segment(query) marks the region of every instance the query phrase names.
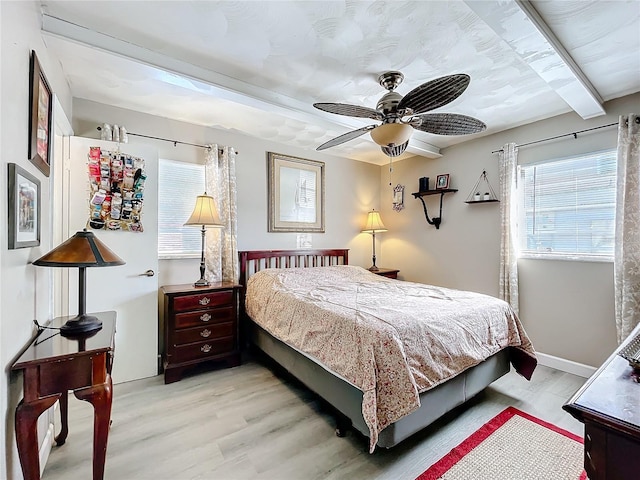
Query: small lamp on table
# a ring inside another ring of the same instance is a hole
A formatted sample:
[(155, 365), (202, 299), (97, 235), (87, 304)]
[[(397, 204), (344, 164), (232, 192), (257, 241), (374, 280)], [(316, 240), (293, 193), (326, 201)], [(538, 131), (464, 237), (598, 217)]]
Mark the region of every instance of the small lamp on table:
[(185, 224), (185, 226), (201, 226), (201, 250), (200, 273), (200, 279), (194, 283), (194, 287), (200, 287), (209, 286), (210, 284), (205, 277), (205, 255), (204, 257), (206, 228), (225, 228), (221, 221), (213, 197), (209, 196), (205, 191), (204, 195), (198, 195), (193, 212)]

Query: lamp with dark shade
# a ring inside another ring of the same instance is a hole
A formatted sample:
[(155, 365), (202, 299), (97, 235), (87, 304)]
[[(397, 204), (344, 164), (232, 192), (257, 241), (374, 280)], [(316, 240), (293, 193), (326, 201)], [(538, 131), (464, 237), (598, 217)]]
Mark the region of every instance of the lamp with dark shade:
[(386, 232), (387, 230), (382, 221), (379, 213), (375, 209), (368, 213), (366, 224), (361, 233), (368, 233), (372, 234), (373, 242), (373, 255), (372, 257), (373, 265), (368, 269), (373, 272), (380, 270), (376, 265), (375, 240), (375, 236), (377, 232)]
[(102, 326), (102, 322), (97, 317), (86, 314), (86, 278), (85, 269), (91, 267), (103, 267), (123, 265), (126, 263), (112, 251), (92, 233), (85, 230), (78, 232), (66, 241), (32, 263), (37, 266), (60, 267), (79, 267), (78, 315), (68, 320), (60, 329), (63, 336), (72, 337), (99, 330)]
[(201, 250), (200, 273), (200, 279), (194, 283), (194, 287), (201, 287), (208, 286), (209, 282), (205, 278), (205, 260), (204, 253), (206, 228), (223, 228), (224, 226), (221, 221), (213, 198), (205, 193), (197, 197), (196, 204), (193, 212), (185, 224), (185, 226), (201, 226)]

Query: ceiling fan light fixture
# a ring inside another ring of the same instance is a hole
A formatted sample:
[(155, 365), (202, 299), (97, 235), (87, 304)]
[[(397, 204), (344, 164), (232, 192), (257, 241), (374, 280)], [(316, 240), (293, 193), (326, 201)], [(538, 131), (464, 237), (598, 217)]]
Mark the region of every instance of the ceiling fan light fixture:
[(384, 147), (401, 145), (407, 142), (410, 138), (414, 128), (410, 125), (402, 123), (387, 123), (379, 126), (372, 130), (370, 134), (374, 142), (379, 145)]

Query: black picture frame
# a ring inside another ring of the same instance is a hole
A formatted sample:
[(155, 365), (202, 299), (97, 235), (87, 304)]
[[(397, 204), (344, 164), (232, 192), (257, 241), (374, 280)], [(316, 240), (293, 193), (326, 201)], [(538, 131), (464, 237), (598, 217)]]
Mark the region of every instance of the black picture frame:
[(8, 163), (8, 249), (15, 249), (40, 246), (41, 221), (41, 185), (39, 180), (33, 175), (14, 163)]
[(31, 162), (48, 178), (50, 174), (51, 162), (51, 144), (50, 140), (52, 123), (52, 116), (53, 94), (46, 78), (42, 70), (35, 51), (31, 50), (29, 86), (29, 135), (28, 156)]
[(449, 189), (450, 174), (442, 174), (437, 176), (436, 183), (436, 189), (438, 190), (445, 189)]

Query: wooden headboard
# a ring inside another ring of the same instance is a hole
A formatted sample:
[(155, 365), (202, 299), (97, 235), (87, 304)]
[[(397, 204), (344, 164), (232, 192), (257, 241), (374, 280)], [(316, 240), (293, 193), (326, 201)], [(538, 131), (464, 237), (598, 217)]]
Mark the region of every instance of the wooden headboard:
[(241, 315), (244, 316), (244, 305), (247, 282), (251, 275), (263, 269), (270, 268), (295, 268), (318, 267), (336, 265), (348, 265), (348, 249), (302, 249), (300, 250), (265, 250), (243, 251), (239, 252), (240, 266), (240, 274), (239, 283), (242, 285), (240, 299), (240, 307)]
[(240, 276), (239, 281), (242, 286), (246, 288), (246, 282), (252, 274), (262, 269), (269, 268), (298, 268), (315, 267), (335, 265), (348, 265), (348, 249), (303, 249), (301, 250), (265, 250), (243, 251), (239, 252), (240, 266)]

